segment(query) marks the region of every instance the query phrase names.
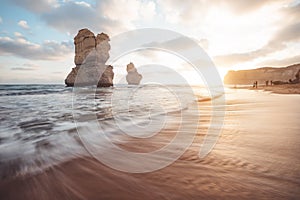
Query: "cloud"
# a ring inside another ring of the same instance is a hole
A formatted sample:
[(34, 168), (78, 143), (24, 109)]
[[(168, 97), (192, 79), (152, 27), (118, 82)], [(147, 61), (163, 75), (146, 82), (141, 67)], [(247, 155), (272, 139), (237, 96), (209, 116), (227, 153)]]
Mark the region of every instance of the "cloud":
[(300, 63), (300, 55), (296, 55), (298, 56), (288, 57), (290, 58), (278, 59), (273, 59), (264, 61), (258, 64), (261, 66), (265, 66), (280, 67), (291, 65), (296, 63)]
[(156, 13), (156, 5), (153, 1), (149, 1), (149, 2), (142, 3), (140, 6), (140, 14), (144, 19), (149, 20), (153, 18)]
[(206, 1), (202, 1), (196, 2), (192, 0), (180, 1), (182, 0), (165, 0), (159, 2), (159, 5), (162, 10), (165, 17), (168, 22), (176, 24), (177, 23), (186, 24), (191, 22), (191, 20), (198, 19), (200, 18), (198, 17), (204, 16), (207, 12), (206, 8), (207, 9), (209, 9), (208, 4)]
[(14, 35), (17, 37), (23, 37), (23, 35), (22, 34), (18, 32), (14, 32)]
[(286, 48), (288, 43), (293, 42), (298, 42), (300, 38), (299, 31), (300, 33), (300, 23), (296, 23), (298, 24), (293, 24), (288, 26), (284, 28), (276, 34), (275, 35), (267, 44), (260, 48), (256, 50), (243, 53), (238, 53), (226, 55), (216, 56), (215, 55), (214, 60), (218, 66), (230, 66), (238, 64), (244, 62), (246, 62), (254, 60), (258, 58), (268, 56), (269, 54), (277, 52), (285, 49)]
[(60, 71), (54, 71), (56, 72), (52, 72), (52, 74), (64, 74), (64, 72)]
[(58, 6), (59, 6), (57, 0), (8, 0), (11, 1), (15, 4), (21, 7), (23, 7), (30, 11), (37, 13), (41, 13), (46, 12)]
[(63, 42), (59, 43), (55, 41), (46, 41), (42, 44), (39, 44), (33, 43), (29, 41), (24, 37), (18, 33), (15, 33), (16, 37), (15, 38), (7, 37), (0, 37), (0, 55), (12, 55), (28, 59), (41, 60), (49, 60), (62, 59), (73, 51), (73, 45), (71, 41), (69, 42)]
[[(103, 31), (111, 35), (114, 34), (125, 31), (134, 27), (134, 21), (144, 19), (152, 19), (156, 11), (156, 5), (154, 1), (122, 0), (107, 0), (97, 1), (93, 4), (90, 4), (84, 1), (66, 0), (67, 1), (47, 0), (13, 0), (13, 2), (22, 7), (37, 14), (46, 24), (62, 32), (68, 32), (72, 34), (76, 34), (78, 30), (86, 27), (90, 29), (94, 32), (101, 32)], [(119, 15), (122, 14), (122, 17)]]
[(85, 3), (81, 3), (70, 1), (68, 1), (57, 7), (51, 9), (51, 11), (41, 14), (41, 18), (50, 26), (60, 31), (65, 32), (69, 32), (72, 34), (76, 34), (78, 30), (82, 29), (82, 28), (86, 27), (96, 32), (104, 31), (107, 32), (114, 32), (111, 30), (122, 29), (122, 25), (116, 20), (110, 19), (103, 15), (103, 12), (95, 6), (89, 6)]
[(227, 10), (237, 15), (248, 14), (248, 13), (256, 11), (262, 7), (266, 5), (277, 3), (288, 2), (288, 0), (257, 0), (247, 1), (225, 0), (203, 0), (199, 1), (189, 0), (181, 1), (183, 0), (166, 0), (157, 2), (162, 10), (167, 21), (171, 23), (180, 23), (184, 25), (197, 22), (205, 21), (206, 15), (212, 10)]
[(270, 6), (268, 5), (279, 3), (277, 4), (287, 3), (291, 1), (292, 0), (256, 0), (246, 1), (226, 0), (212, 0), (211, 3), (215, 5), (213, 6), (220, 6), (227, 9), (236, 14), (241, 15), (246, 14), (250, 12), (254, 12), (261, 8), (265, 6)]
[(300, 5), (296, 5), (288, 8), (284, 8), (284, 12), (286, 17), (284, 20), (283, 24), (280, 28), (266, 44), (259, 48), (255, 50), (241, 53), (237, 53), (225, 55), (215, 56), (214, 60), (218, 66), (225, 66), (227, 67), (245, 62), (249, 62), (261, 57), (265, 57), (273, 53), (285, 50), (290, 43), (295, 43), (300, 41), (300, 25), (299, 18), (300, 9)]
[(30, 29), (29, 24), (28, 26), (27, 21), (24, 20), (20, 20), (18, 23), (19, 26), (24, 29), (28, 29), (26, 30)]
[(290, 6), (285, 7), (280, 11), (284, 16), (284, 21), (287, 23), (294, 23), (299, 22), (300, 14), (300, 4), (298, 1), (298, 4)]
[(14, 67), (10, 69), (13, 70), (23, 71), (27, 71), (36, 70), (34, 69), (33, 69), (25, 67)]
[(1, 16), (0, 18), (0, 24), (4, 23), (3, 22), (3, 20)]
[(91, 6), (89, 3), (82, 1), (78, 2), (73, 2), (76, 4), (88, 7), (92, 7)]
[(11, 70), (20, 71), (32, 71), (37, 69), (23, 67), (13, 67), (15, 68), (11, 68)]
[(12, 67), (11, 70), (18, 71), (32, 71), (37, 70), (40, 68), (36, 65), (31, 63), (26, 63), (20, 66), (14, 67)]
[(200, 39), (201, 40), (194, 39), (204, 50), (208, 50), (209, 48), (209, 40), (204, 38)]
[[(152, 1), (148, 1), (128, 0), (105, 0), (98, 3), (98, 7), (102, 12), (102, 14), (112, 20), (116, 20), (123, 24), (128, 26), (132, 26), (134, 21), (147, 19), (146, 20), (153, 18), (156, 13), (156, 4)], [(116, 13), (122, 13), (122, 17), (119, 17), (121, 16), (114, 14)]]

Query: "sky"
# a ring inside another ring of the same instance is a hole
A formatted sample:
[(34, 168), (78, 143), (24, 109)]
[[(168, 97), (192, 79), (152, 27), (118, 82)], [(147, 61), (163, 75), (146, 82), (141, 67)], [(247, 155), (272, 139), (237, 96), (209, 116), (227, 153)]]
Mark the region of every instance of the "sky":
[[(198, 1), (188, 0), (166, 0), (162, 1), (156, 0), (81, 0), (2, 0), (0, 10), (0, 83), (63, 83), (66, 76), (74, 65), (74, 48), (73, 39), (81, 28), (88, 28), (96, 34), (104, 32), (113, 37), (124, 32), (141, 28), (158, 28), (171, 30), (191, 38), (202, 47), (214, 63), (222, 77), (230, 70), (246, 69), (269, 66), (274, 67), (281, 67), (300, 62), (300, 0), (254, 0), (250, 1), (222, 0), (202, 0)], [(116, 73), (125, 73), (126, 62), (136, 58), (137, 66), (143, 64), (143, 56), (131, 55), (127, 60), (122, 58), (124, 69), (118, 64), (114, 69)], [(159, 59), (166, 61), (174, 60), (163, 53)], [(183, 66), (179, 70), (182, 74), (188, 73)], [(149, 61), (151, 56), (146, 56)]]

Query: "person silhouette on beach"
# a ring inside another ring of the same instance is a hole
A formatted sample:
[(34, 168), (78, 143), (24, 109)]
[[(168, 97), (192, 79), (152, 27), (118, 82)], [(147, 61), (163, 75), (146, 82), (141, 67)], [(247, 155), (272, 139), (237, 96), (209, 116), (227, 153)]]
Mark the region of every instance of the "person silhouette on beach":
[(269, 80), (266, 81), (266, 86), (270, 85), (269, 84)]
[(258, 82), (256, 80), (253, 84), (253, 88), (257, 88), (257, 86)]

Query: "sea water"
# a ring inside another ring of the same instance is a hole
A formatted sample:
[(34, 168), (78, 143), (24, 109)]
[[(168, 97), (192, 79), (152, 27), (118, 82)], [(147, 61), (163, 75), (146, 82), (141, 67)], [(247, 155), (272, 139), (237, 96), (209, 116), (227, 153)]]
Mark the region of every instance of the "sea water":
[[(191, 90), (190, 86), (161, 86), (151, 85), (137, 86), (119, 85), (107, 88), (69, 88), (62, 85), (0, 85), (0, 175), (2, 179), (22, 174), (40, 172), (46, 168), (76, 157), (88, 155), (87, 151), (83, 147), (78, 134), (77, 129), (88, 124), (89, 120), (95, 120), (95, 116), (103, 130), (110, 135), (121, 134), (120, 127), (116, 127), (114, 122), (117, 118), (122, 123), (122, 129), (129, 130), (133, 123), (142, 125), (149, 123), (149, 119), (159, 121), (161, 116), (170, 115), (174, 112), (188, 109), (190, 104), (196, 101), (200, 98), (207, 99), (204, 88), (199, 87), (195, 90)], [(80, 120), (74, 120), (74, 116), (80, 116)]]

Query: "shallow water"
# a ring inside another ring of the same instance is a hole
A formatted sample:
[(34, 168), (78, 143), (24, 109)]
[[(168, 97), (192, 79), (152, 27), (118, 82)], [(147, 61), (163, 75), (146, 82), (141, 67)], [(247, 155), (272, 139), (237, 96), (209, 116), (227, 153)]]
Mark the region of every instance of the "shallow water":
[[(40, 172), (47, 167), (81, 156), (88, 155), (81, 142), (77, 134), (77, 129), (88, 126), (89, 121), (97, 120), (101, 127), (109, 137), (127, 133), (132, 134), (137, 126), (144, 132), (138, 131), (134, 132), (140, 136), (147, 132), (143, 126), (150, 127), (149, 122), (156, 123), (150, 126), (159, 131), (166, 117), (180, 111), (188, 108), (189, 104), (202, 97), (200, 95), (202, 91), (205, 95), (203, 88), (198, 88), (196, 95), (189, 87), (183, 86), (172, 86), (164, 87), (152, 85), (136, 86), (119, 85), (111, 88), (79, 88), (75, 89), (66, 87), (62, 85), (0, 85), (0, 116), (1, 120), (0, 127), (0, 178), (5, 179), (19, 175), (30, 173)], [(148, 130), (149, 134), (156, 130)]]

